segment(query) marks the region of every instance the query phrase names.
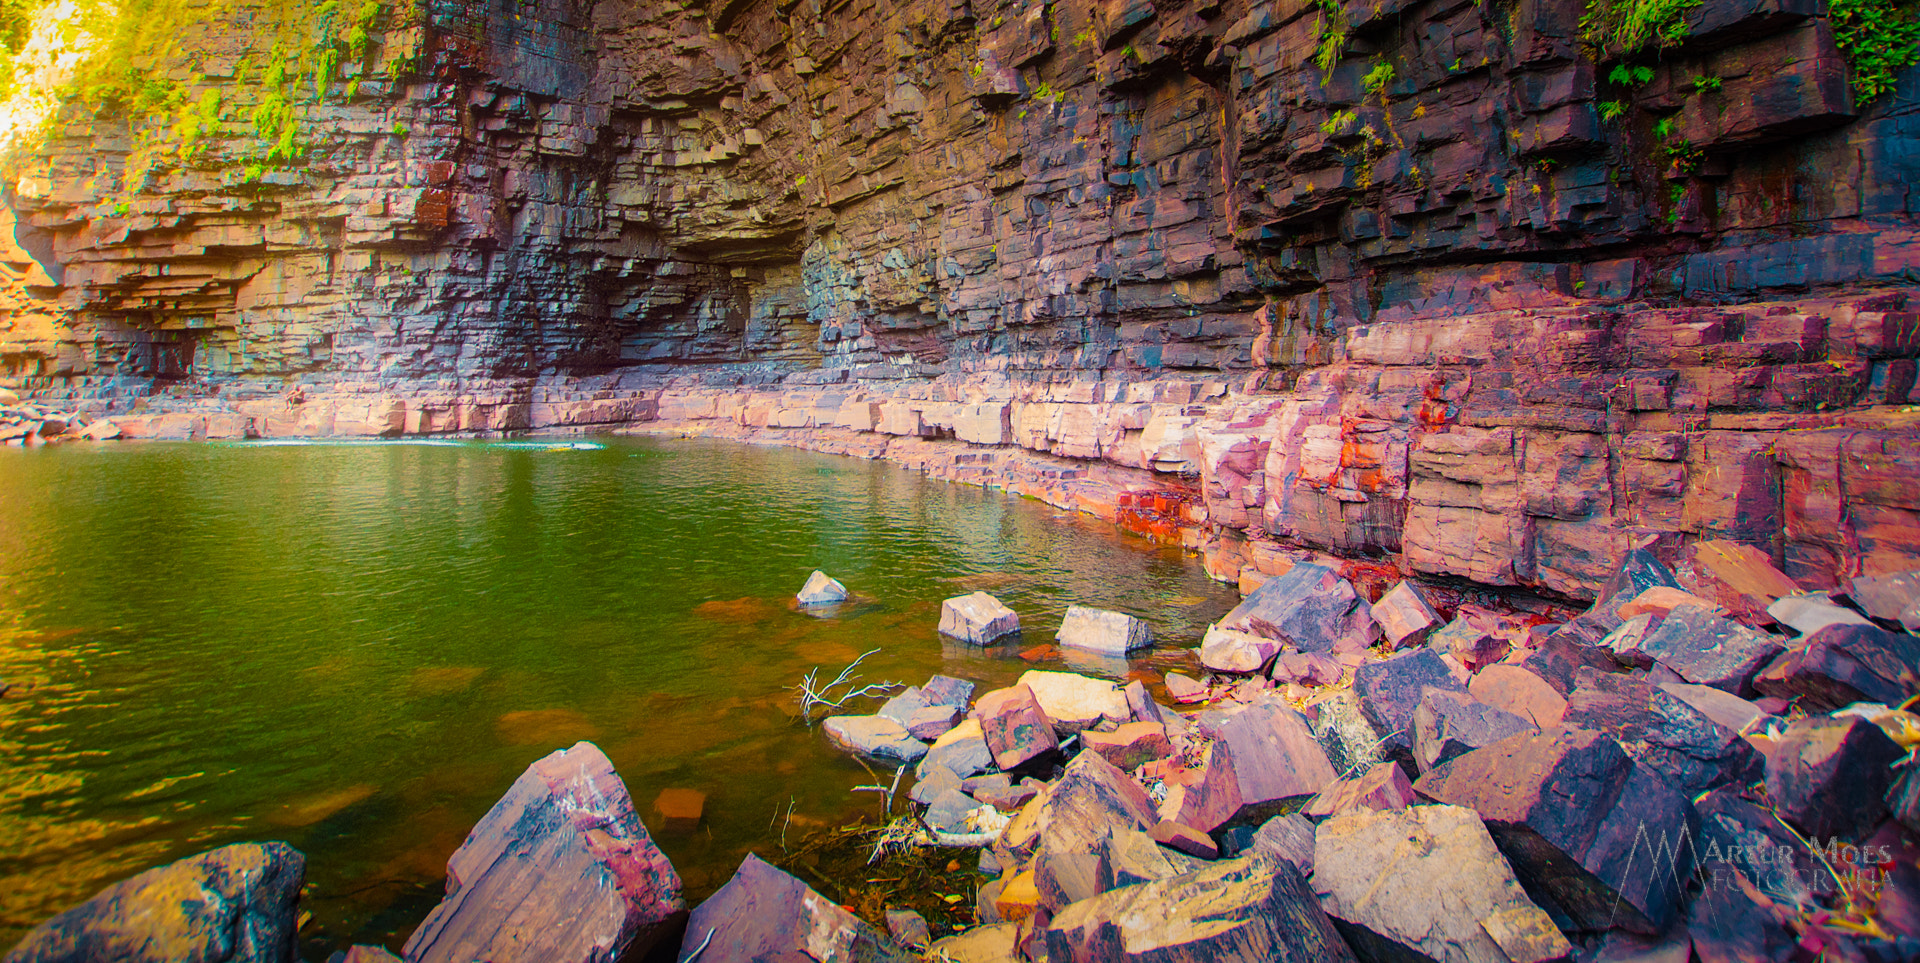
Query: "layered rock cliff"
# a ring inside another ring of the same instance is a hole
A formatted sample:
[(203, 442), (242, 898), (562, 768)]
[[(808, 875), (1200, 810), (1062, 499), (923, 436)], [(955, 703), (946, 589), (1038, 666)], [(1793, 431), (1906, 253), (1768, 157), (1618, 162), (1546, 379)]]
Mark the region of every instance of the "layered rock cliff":
[[(1819, 0), (1703, 0), (1663, 27), (1667, 42), (1627, 50), (1603, 3), (1314, 2), (717, 0), (705, 5), (525, 0), (377, 7), (363, 57), (308, 84), (258, 79), (318, 27), (283, 0), (263, 0), (195, 22), (166, 74), (215, 115), (194, 152), (156, 149), (166, 119), (70, 105), (8, 196), (19, 219), (11, 331), (0, 331), (6, 382), (119, 419), (128, 435), (382, 434), (670, 423), (884, 455), (1188, 534), (1223, 578), (1288, 548), (1397, 560), (1413, 573), (1588, 597), (1630, 544), (1726, 536), (1764, 547), (1810, 587), (1920, 559), (1920, 416), (1909, 411), (1920, 332), (1912, 309), (1920, 129), (1909, 68), (1893, 93), (1866, 103)], [(260, 106), (290, 97), (304, 156), (262, 160)]]

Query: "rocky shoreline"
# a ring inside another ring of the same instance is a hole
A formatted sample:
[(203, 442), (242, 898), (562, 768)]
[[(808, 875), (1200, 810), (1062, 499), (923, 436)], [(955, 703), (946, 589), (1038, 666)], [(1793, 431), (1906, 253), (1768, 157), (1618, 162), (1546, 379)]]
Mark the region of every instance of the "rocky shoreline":
[[(531, 765), (448, 861), (447, 895), (401, 948), (405, 961), (601, 961), (676, 953), (681, 963), (766, 959), (1007, 961), (1246, 960), (1903, 960), (1920, 953), (1920, 773), (1912, 763), (1920, 716), (1906, 710), (1920, 689), (1920, 572), (1851, 579), (1842, 592), (1803, 591), (1756, 550), (1731, 542), (1701, 542), (1671, 569), (1646, 549), (1632, 551), (1590, 607), (1559, 622), (1516, 610), (1449, 601), (1403, 581), (1375, 597), (1331, 568), (1302, 560), (1260, 585), (1214, 625), (1198, 653), (1205, 676), (1136, 674), (1122, 682), (1038, 669), (976, 699), (973, 682), (944, 676), (887, 695), (875, 714), (826, 716), (823, 736), (873, 762), (913, 771), (912, 810), (879, 835), (873, 859), (918, 846), (977, 846), (975, 924), (949, 936), (902, 907), (867, 920), (751, 853), (731, 881), (689, 913), (673, 865), (652, 841), (612, 763), (591, 742), (556, 751)], [(6, 963), (75, 959), (295, 960), (303, 856), (281, 843), (233, 845), (144, 873), (39, 926), (5, 958)], [(1151, 644), (1143, 624), (1122, 614), (1075, 607), (1055, 643), (1118, 657)], [(941, 634), (986, 647), (1018, 632), (1018, 613), (980, 592), (945, 602)], [(847, 589), (816, 572), (799, 604), (830, 604)], [(364, 963), (396, 957), (363, 945), (335, 958)]]

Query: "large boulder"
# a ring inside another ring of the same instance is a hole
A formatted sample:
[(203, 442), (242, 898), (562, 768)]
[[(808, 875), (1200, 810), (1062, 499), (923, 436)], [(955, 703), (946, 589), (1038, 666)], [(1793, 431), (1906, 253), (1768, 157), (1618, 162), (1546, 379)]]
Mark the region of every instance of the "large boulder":
[(1429, 687), (1424, 692), (1412, 719), (1413, 729), (1411, 751), (1418, 771), (1424, 773), (1440, 763), (1523, 732), (1539, 728), (1530, 720), (1479, 701), (1469, 693)]
[(1387, 660), (1361, 665), (1354, 673), (1354, 687), (1362, 714), (1379, 732), (1383, 750), (1394, 758), (1411, 760), (1413, 717), (1426, 689), (1432, 688), (1465, 693), (1466, 689), (1449, 664), (1430, 648), (1401, 653)]
[(817, 893), (801, 881), (749, 853), (731, 880), (691, 913), (678, 959), (703, 963), (907, 963), (915, 957), (899, 950), (885, 937), (854, 914)]
[(1256, 809), (1317, 794), (1336, 779), (1335, 770), (1305, 717), (1279, 699), (1269, 696), (1247, 705), (1199, 713), (1194, 719), (1202, 731), (1227, 745), (1242, 807)]
[(1306, 652), (1326, 651), (1357, 652), (1371, 646), (1378, 630), (1369, 605), (1355, 593), (1351, 585), (1330, 568), (1301, 562), (1282, 575), (1267, 580), (1217, 623), (1221, 628), (1246, 632), (1284, 642)]
[(1566, 725), (1604, 733), (1615, 739), (1636, 761), (1651, 769), (1688, 797), (1722, 786), (1749, 784), (1764, 775), (1765, 762), (1760, 753), (1734, 730), (1721, 725), (1685, 701), (1645, 680), (1617, 674), (1599, 673), (1589, 668), (1581, 670), (1578, 687), (1570, 696), (1563, 720)]
[(1688, 604), (1675, 607), (1640, 644), (1640, 650), (1678, 674), (1687, 682), (1712, 686), (1739, 695), (1749, 692), (1752, 678), (1784, 648), (1779, 639), (1717, 615), (1705, 606)]
[(4, 959), (5, 963), (169, 963), (188, 959), (200, 963), (289, 963), (296, 959), (297, 902), (303, 882), (304, 856), (283, 842), (233, 844), (152, 869), (110, 886), (86, 902), (46, 920), (27, 933)]
[(678, 875), (648, 834), (612, 764), (596, 745), (584, 741), (533, 762), (483, 818), (448, 861), (447, 894), (408, 939), (402, 953), (410, 963), (466, 963), (473, 960), (540, 960), (555, 963), (610, 963), (630, 953), (641, 955), (668, 931), (684, 908)]
[(1471, 695), (1482, 702), (1526, 719), (1538, 728), (1545, 728), (1559, 724), (1567, 706), (1565, 695), (1534, 672), (1520, 666), (1499, 664), (1487, 667), (1474, 675), (1468, 686)]
[(1679, 579), (1689, 590), (1722, 606), (1734, 617), (1750, 624), (1763, 624), (1768, 620), (1767, 609), (1775, 600), (1799, 591), (1800, 586), (1774, 566), (1768, 554), (1748, 545), (1724, 540), (1705, 540), (1690, 544), (1685, 550), (1677, 573)]
[(1798, 826), (1809, 839), (1861, 839), (1887, 816), (1885, 800), (1894, 778), (1890, 766), (1906, 754), (1878, 725), (1856, 717), (1839, 718), (1819, 716), (1794, 720), (1767, 754), (1766, 781), (1769, 796), (1779, 814)]
[(1448, 963), (1481, 963), (1487, 961), (1530, 963), (1564, 959), (1572, 949), (1550, 918), (1527, 895), (1477, 814), (1469, 808), (1442, 805), (1393, 810), (1357, 809), (1335, 816), (1318, 826), (1315, 841), (1313, 886), (1321, 905), (1355, 949), (1366, 959), (1422, 959)]
[(1143, 832), (1159, 821), (1151, 798), (1139, 783), (1094, 752), (1081, 752), (1064, 769), (1060, 778), (1026, 806), (1003, 830), (995, 845), (996, 855), (1006, 854), (1008, 863), (1023, 862), (1037, 852), (1080, 853), (1103, 851), (1114, 833), (1130, 830)]
[(1441, 623), (1441, 618), (1414, 583), (1401, 582), (1370, 607), (1370, 612), (1390, 645), (1396, 648), (1424, 641), (1428, 633)]
[(1478, 813), (1534, 898), (1552, 906), (1582, 929), (1621, 927), (1649, 934), (1659, 932), (1676, 916), (1693, 863), (1691, 840), (1697, 837), (1698, 817), (1688, 800), (1649, 768), (1636, 763), (1617, 742), (1606, 735), (1564, 726), (1518, 735), (1443, 763), (1415, 782), (1416, 792), (1439, 803), (1469, 807)]
[(947, 599), (943, 602), (938, 632), (976, 645), (989, 645), (1004, 637), (1020, 631), (1019, 615), (990, 594), (980, 591), (967, 595)]
[(1208, 963), (1229, 960), (1257, 960), (1278, 963), (1338, 963), (1356, 960), (1294, 868), (1286, 863), (1255, 853), (1178, 876), (1126, 886), (1070, 905), (1054, 916), (1046, 929), (1046, 958), (1054, 963)]
[(1125, 613), (1074, 605), (1068, 609), (1055, 640), (1063, 646), (1120, 656), (1152, 645), (1152, 631), (1145, 621)]
[(1828, 709), (1837, 708), (1860, 700), (1896, 705), (1920, 689), (1920, 640), (1906, 633), (1890, 632), (1872, 626), (1833, 624), (1820, 629), (1766, 667), (1754, 680), (1754, 687), (1763, 693), (1784, 698), (1802, 697), (1807, 705)]

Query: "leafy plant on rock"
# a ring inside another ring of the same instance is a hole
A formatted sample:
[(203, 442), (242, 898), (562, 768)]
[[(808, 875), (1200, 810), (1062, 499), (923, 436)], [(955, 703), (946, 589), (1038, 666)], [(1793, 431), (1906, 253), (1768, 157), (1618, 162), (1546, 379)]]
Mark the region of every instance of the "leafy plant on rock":
[(1690, 34), (1685, 18), (1688, 11), (1701, 5), (1704, 0), (1590, 0), (1581, 23), (1583, 37), (1590, 45), (1617, 58), (1627, 58), (1646, 50), (1670, 47), (1684, 40)]
[(1864, 105), (1892, 91), (1901, 72), (1920, 61), (1920, 23), (1911, 2), (1901, 3), (1896, 0), (1831, 0), (1829, 10), (1836, 45), (1853, 70), (1852, 86), (1858, 102)]
[(1344, 54), (1350, 23), (1342, 3), (1338, 0), (1313, 0), (1318, 12), (1316, 48), (1313, 61), (1323, 74), (1331, 72)]

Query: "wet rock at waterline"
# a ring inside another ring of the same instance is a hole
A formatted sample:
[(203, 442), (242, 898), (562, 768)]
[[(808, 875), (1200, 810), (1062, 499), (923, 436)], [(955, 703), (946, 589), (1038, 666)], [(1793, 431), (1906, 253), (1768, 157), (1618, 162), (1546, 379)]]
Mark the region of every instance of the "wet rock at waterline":
[(928, 745), (912, 736), (906, 727), (894, 720), (880, 715), (832, 716), (822, 722), (822, 729), (829, 739), (842, 749), (873, 758), (901, 764), (914, 764), (928, 753)]
[(555, 963), (597, 963), (644, 951), (671, 929), (674, 919), (685, 910), (678, 875), (648, 834), (610, 760), (592, 743), (582, 742), (534, 762), (475, 827), (448, 862), (447, 894), (408, 939), (402, 952), (410, 963), (465, 963), (472, 960), (540, 960)]
[(171, 963), (185, 959), (210, 963), (289, 963), (296, 959), (297, 905), (305, 871), (303, 855), (283, 842), (234, 844), (159, 867), (107, 887), (93, 898), (36, 926), (4, 958), (4, 963), (89, 963), (94, 960), (121, 963)]
[(816, 892), (796, 878), (749, 854), (730, 881), (692, 911), (678, 957), (684, 963), (697, 957), (699, 963), (755, 963), (808, 960), (818, 963), (908, 963), (912, 958), (854, 914)]
[(802, 605), (818, 605), (844, 601), (850, 596), (843, 584), (820, 571), (816, 570), (811, 574), (803, 587), (796, 596), (796, 600)]
[(1536, 963), (1564, 959), (1573, 950), (1550, 917), (1529, 898), (1477, 814), (1464, 807), (1439, 805), (1387, 810), (1363, 808), (1336, 815), (1319, 826), (1315, 834), (1313, 886), (1322, 907), (1361, 956), (1368, 959), (1423, 959), (1447, 963)]
[(1073, 605), (1068, 610), (1056, 635), (1057, 642), (1064, 646), (1119, 656), (1152, 646), (1152, 631), (1145, 621), (1125, 613)]
[(1207, 627), (1199, 652), (1200, 661), (1205, 667), (1219, 672), (1240, 673), (1258, 672), (1287, 647), (1285, 642), (1256, 634), (1252, 632), (1226, 628), (1217, 624)]
[(991, 595), (983, 591), (944, 600), (938, 628), (940, 633), (978, 645), (988, 645), (1020, 631), (1019, 615)]
[(1093, 727), (1105, 721), (1117, 724), (1132, 720), (1132, 710), (1124, 693), (1115, 683), (1074, 673), (1031, 670), (1021, 674), (1017, 684), (1027, 688), (1062, 737)]

